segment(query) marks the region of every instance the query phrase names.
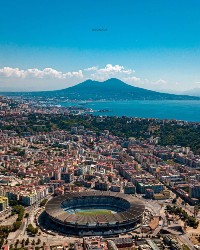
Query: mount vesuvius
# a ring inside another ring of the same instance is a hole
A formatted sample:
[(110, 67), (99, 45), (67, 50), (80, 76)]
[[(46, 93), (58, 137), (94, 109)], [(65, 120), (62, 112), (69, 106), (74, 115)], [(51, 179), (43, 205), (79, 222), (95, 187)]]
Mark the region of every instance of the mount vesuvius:
[(35, 96), (50, 97), (61, 98), (65, 98), (71, 100), (145, 100), (200, 100), (200, 98), (195, 96), (181, 95), (162, 93), (141, 88), (132, 86), (127, 84), (120, 80), (115, 78), (111, 78), (103, 82), (100, 82), (91, 80), (87, 80), (81, 83), (71, 87), (65, 89), (59, 90), (50, 91), (34, 92), (9, 93), (2, 93), (8, 95)]

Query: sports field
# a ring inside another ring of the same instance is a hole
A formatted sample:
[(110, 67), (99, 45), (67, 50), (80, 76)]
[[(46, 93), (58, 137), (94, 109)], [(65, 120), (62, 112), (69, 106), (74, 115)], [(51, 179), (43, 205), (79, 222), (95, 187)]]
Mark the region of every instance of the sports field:
[(98, 215), (102, 214), (104, 215), (108, 214), (106, 215), (112, 214), (112, 211), (111, 210), (101, 209), (89, 209), (85, 210), (80, 210), (76, 211), (76, 214), (83, 215)]

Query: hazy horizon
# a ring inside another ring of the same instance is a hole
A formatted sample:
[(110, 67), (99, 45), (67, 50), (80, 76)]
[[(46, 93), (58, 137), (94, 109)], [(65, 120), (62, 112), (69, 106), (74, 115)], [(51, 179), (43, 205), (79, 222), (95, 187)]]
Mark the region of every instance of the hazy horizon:
[[(99, 80), (89, 79), (89, 78), (77, 83), (76, 83), (61, 89), (60, 88), (56, 89), (57, 88), (50, 90), (32, 90), (26, 91), (17, 89), (16, 91), (14, 90), (1, 91), (0, 89), (0, 93), (16, 93), (39, 92), (54, 91), (66, 89), (83, 83), (87, 81), (92, 81), (96, 82), (103, 83), (113, 78), (109, 78), (105, 80)], [(196, 90), (194, 88), (194, 95), (192, 89), (190, 94), (190, 91), (183, 92), (166, 90), (153, 90), (154, 91), (162, 93), (167, 93), (171, 94), (184, 95), (196, 96), (200, 96), (200, 93)], [(118, 78), (116, 78), (114, 79), (120, 80), (124, 83), (133, 87), (136, 87), (148, 90), (150, 90), (152, 89), (144, 88), (139, 86), (135, 86), (124, 81)]]

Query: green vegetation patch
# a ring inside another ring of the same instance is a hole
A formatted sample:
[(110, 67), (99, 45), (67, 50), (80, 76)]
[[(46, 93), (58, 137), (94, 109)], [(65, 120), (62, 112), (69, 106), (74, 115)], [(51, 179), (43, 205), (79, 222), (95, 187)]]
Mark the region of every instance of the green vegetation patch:
[(190, 250), (190, 249), (187, 245), (183, 245), (183, 250)]

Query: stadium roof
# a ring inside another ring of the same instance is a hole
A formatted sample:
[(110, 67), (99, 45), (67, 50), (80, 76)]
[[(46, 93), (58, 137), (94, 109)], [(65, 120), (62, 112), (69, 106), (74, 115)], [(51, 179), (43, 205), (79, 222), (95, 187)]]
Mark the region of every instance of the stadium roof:
[[(97, 225), (99, 226), (107, 224), (110, 225), (121, 223), (131, 222), (136, 220), (141, 217), (145, 209), (144, 203), (140, 200), (130, 195), (127, 195), (122, 193), (106, 191), (89, 191), (87, 192), (78, 192), (68, 193), (64, 195), (56, 197), (52, 199), (47, 203), (46, 207), (46, 211), (49, 216), (57, 221), (59, 221), (63, 224), (79, 225), (88, 226), (93, 226)], [(68, 201), (79, 198), (83, 199), (87, 197), (94, 197), (99, 198), (99, 201), (101, 201), (101, 197), (111, 197), (111, 199), (117, 199), (129, 204), (128, 208), (123, 211), (111, 214), (97, 214), (89, 215), (73, 214), (63, 210), (62, 204), (64, 201)]]

